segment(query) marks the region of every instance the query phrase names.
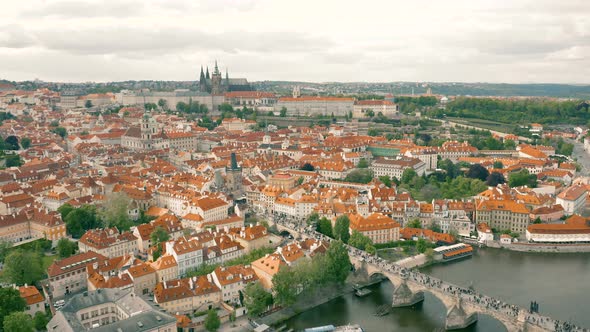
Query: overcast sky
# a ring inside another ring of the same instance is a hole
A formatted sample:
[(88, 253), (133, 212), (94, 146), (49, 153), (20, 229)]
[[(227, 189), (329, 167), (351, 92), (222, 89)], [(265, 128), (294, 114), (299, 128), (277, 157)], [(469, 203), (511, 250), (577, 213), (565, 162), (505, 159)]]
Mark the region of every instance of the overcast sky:
[(523, 83), (527, 82), (590, 83), (590, 0), (492, 0), (488, 1), (394, 0), (151, 0), (64, 0), (56, 1), (2, 0), (0, 4), (0, 78), (15, 80), (41, 79), (48, 81), (107, 81), (148, 79), (161, 80), (197, 80), (201, 64), (212, 66), (216, 58), (224, 71), (227, 66), (231, 77), (245, 77), (250, 80), (353, 81), (446, 81)]

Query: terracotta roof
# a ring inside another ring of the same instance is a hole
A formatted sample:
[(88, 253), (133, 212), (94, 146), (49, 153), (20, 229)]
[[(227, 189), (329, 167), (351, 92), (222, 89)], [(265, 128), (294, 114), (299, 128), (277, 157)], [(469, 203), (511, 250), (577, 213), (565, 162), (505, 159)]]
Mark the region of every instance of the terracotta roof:
[(32, 286), (21, 286), (20, 288), (19, 286), (19, 291), (21, 298), (23, 298), (28, 306), (30, 306), (34, 304), (42, 302), (45, 300), (43, 296), (36, 287)]
[(88, 264), (108, 259), (102, 255), (92, 251), (88, 251), (88, 252), (77, 254), (59, 261), (55, 261), (48, 267), (47, 272), (48, 276), (52, 277), (80, 269), (85, 269)]

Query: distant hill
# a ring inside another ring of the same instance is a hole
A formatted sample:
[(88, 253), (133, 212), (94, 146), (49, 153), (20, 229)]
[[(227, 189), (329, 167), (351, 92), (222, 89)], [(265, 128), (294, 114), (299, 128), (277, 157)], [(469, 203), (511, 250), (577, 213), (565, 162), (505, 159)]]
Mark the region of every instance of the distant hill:
[(389, 93), (396, 95), (403, 94), (421, 94), (426, 92), (429, 87), (434, 94), (447, 95), (478, 96), (540, 96), (582, 99), (590, 99), (590, 85), (546, 84), (507, 84), (485, 83), (429, 83), (401, 82), (379, 83), (362, 82), (340, 83), (336, 82), (322, 83), (275, 81), (265, 81), (261, 82), (254, 82), (253, 86), (258, 90), (286, 93), (295, 85), (302, 87), (302, 93), (330, 94)]

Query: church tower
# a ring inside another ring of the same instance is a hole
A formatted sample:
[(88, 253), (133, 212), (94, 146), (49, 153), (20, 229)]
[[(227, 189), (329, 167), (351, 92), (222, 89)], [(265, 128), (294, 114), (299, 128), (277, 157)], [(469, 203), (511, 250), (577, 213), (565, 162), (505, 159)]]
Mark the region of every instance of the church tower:
[(222, 86), (222, 76), (220, 71), (219, 70), (218, 66), (217, 61), (215, 61), (215, 65), (213, 73), (211, 77), (211, 94), (215, 95), (223, 93)]
[(156, 133), (157, 128), (157, 124), (155, 120), (151, 115), (149, 111), (145, 111), (140, 123), (141, 127), (141, 141), (144, 149), (149, 149), (154, 148), (154, 136)]
[(207, 86), (207, 82), (203, 69), (202, 65), (201, 68), (199, 82), (199, 91), (202, 92), (208, 92)]

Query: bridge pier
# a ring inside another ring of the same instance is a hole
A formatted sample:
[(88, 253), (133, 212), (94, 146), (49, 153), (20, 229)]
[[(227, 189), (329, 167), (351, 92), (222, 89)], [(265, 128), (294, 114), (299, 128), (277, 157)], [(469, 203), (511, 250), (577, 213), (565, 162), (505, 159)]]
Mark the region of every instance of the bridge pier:
[(458, 297), (455, 304), (453, 304), (447, 313), (446, 321), (445, 326), (446, 330), (456, 330), (465, 328), (477, 322), (478, 317), (478, 313), (467, 314), (462, 306), (461, 299)]
[(412, 306), (423, 301), (424, 301), (424, 294), (422, 291), (414, 292), (409, 288), (405, 280), (401, 284), (394, 289), (393, 294), (392, 307), (396, 308), (397, 307), (405, 307)]

